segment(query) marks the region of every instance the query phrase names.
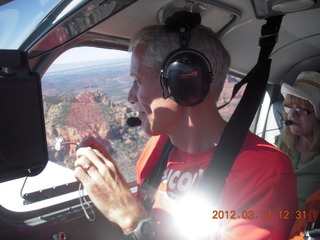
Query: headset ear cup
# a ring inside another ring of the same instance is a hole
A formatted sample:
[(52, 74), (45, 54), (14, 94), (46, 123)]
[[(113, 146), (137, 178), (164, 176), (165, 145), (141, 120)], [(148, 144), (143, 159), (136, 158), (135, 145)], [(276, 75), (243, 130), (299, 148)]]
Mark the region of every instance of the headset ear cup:
[(185, 71), (179, 71), (171, 70), (169, 74), (169, 79), (170, 79), (168, 88), (171, 96), (178, 103), (185, 106), (193, 106), (198, 104), (202, 102), (206, 98), (209, 91), (210, 85), (209, 85), (205, 75), (201, 73), (201, 70), (192, 69), (190, 73), (186, 73)]
[(210, 88), (210, 84), (212, 80), (211, 68), (209, 63), (207, 59), (200, 53), (196, 51), (188, 49), (177, 52), (169, 58), (165, 65), (164, 73), (168, 80), (168, 91), (170, 96), (179, 104), (185, 106), (194, 106), (201, 103), (207, 96)]

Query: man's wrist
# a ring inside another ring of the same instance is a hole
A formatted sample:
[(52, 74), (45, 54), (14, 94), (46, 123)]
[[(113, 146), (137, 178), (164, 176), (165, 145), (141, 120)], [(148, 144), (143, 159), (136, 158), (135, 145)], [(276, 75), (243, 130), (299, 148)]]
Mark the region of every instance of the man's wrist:
[(151, 217), (152, 218), (143, 219), (139, 222), (136, 228), (131, 232), (127, 234), (124, 234), (126, 240), (154, 240), (155, 238), (155, 233), (156, 221), (155, 219)]

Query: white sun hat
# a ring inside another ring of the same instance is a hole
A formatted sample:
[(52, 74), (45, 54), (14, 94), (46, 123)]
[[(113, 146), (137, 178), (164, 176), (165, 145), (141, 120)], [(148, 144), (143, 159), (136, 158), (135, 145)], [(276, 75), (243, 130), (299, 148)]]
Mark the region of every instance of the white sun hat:
[(293, 85), (290, 85), (284, 82), (281, 88), (281, 92), (284, 97), (285, 98), (287, 94), (288, 94), (307, 100), (313, 105), (317, 119), (320, 119), (320, 73), (312, 71), (305, 71), (301, 73), (300, 73), (297, 78)]

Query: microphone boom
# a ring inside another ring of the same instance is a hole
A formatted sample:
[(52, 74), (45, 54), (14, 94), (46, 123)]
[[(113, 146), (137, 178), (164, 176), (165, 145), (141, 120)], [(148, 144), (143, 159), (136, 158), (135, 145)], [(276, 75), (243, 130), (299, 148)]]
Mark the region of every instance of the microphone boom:
[(284, 122), (286, 126), (289, 126), (293, 124), (294, 122), (291, 120), (285, 120)]

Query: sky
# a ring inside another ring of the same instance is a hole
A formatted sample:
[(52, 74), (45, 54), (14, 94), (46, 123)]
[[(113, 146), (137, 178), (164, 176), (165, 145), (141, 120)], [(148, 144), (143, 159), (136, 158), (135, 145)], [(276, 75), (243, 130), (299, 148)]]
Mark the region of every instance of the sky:
[(69, 50), (61, 55), (58, 59), (56, 59), (55, 63), (61, 64), (62, 63), (68, 63), (81, 62), (88, 61), (105, 60), (110, 59), (125, 58), (129, 58), (131, 54), (125, 51), (124, 51), (105, 49), (90, 47), (77, 47), (79, 48), (74, 48)]
[(0, 48), (9, 49), (17, 49), (22, 43), (26, 38), (34, 29), (39, 23), (51, 10), (60, 0), (15, 0), (1, 6), (0, 11)]

